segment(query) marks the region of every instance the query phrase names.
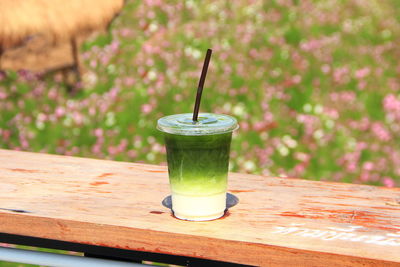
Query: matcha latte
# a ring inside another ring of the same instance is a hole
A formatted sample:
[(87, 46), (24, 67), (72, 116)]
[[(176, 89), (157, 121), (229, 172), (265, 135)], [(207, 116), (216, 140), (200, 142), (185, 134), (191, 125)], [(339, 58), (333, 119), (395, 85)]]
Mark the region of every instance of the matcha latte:
[(166, 147), (170, 183), (172, 194), (172, 208), (175, 216), (181, 219), (201, 221), (215, 219), (222, 216), (226, 207), (227, 175), (228, 173), (229, 155), (232, 133), (237, 127), (237, 121), (233, 117), (219, 114), (204, 113), (200, 113), (197, 122), (193, 122), (191, 113), (167, 116), (158, 120), (158, 129), (164, 132)]

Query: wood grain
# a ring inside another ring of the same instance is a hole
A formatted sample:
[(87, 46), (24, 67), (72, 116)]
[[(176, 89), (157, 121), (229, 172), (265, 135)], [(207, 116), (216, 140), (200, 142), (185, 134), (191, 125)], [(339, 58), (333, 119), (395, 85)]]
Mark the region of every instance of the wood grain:
[(239, 204), (231, 208), (224, 218), (208, 222), (188, 222), (173, 218), (169, 210), (161, 205), (161, 201), (169, 194), (167, 167), (159, 166), (4, 150), (0, 150), (0, 232), (61, 240), (65, 241), (144, 251), (211, 259), (261, 266), (400, 266), (400, 190), (369, 186), (288, 179), (231, 173), (229, 179), (229, 191), (239, 197)]

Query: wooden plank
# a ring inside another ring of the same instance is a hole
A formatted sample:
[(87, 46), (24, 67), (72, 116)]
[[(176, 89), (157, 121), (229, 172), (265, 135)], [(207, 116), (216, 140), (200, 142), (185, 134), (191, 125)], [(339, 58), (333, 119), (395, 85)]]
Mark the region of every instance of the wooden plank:
[[(169, 210), (161, 205), (161, 201), (169, 194), (167, 167), (142, 164), (99, 160), (34, 153), (0, 150), (0, 232), (127, 249), (220, 260), (252, 265), (275, 266), (400, 266), (400, 189), (389, 189), (370, 186), (310, 181), (295, 179), (285, 179), (252, 175), (231, 173), (229, 179), (229, 190), (239, 198), (239, 204), (231, 208), (224, 218), (208, 222), (188, 222), (173, 218)], [(10, 211), (13, 209), (27, 211), (24, 213)]]

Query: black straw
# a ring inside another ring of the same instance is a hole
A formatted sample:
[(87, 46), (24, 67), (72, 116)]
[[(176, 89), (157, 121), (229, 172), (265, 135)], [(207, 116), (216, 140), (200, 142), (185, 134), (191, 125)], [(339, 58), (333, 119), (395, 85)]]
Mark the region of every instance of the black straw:
[(206, 77), (209, 64), (212, 52), (212, 50), (208, 48), (207, 53), (204, 61), (203, 68), (201, 74), (197, 91), (197, 94), (194, 108), (193, 117), (192, 121), (196, 121), (198, 120), (198, 116), (201, 98), (204, 84)]

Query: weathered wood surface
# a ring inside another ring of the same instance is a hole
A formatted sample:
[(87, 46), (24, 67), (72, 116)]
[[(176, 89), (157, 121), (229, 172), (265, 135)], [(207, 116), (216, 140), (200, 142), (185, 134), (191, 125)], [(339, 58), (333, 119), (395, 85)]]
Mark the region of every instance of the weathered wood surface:
[[(370, 186), (275, 178), (252, 175), (230, 173), (229, 191), (240, 198), (239, 204), (231, 208), (224, 218), (208, 222), (188, 222), (173, 218), (169, 210), (161, 205), (163, 198), (169, 194), (167, 167), (130, 163), (0, 150), (0, 232), (120, 248), (220, 260), (253, 265), (276, 266), (400, 266), (400, 189), (388, 189)], [(12, 209), (23, 210), (27, 213), (12, 212)]]

